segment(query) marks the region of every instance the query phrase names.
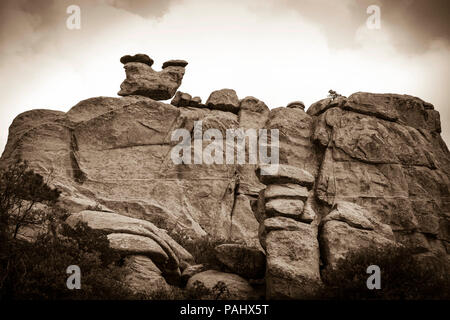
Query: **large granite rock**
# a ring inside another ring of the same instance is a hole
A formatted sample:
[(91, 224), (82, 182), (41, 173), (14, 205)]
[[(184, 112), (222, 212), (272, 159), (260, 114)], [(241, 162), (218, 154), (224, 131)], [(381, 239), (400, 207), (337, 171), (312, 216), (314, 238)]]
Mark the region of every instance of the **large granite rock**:
[[(90, 227), (97, 230), (101, 230), (107, 233), (114, 238), (113, 242), (118, 248), (125, 245), (125, 240), (129, 239), (131, 243), (136, 242), (134, 253), (138, 252), (139, 242), (144, 243), (144, 249), (147, 241), (151, 247), (158, 251), (163, 250), (164, 254), (171, 265), (178, 266), (179, 262), (183, 261), (190, 265), (194, 261), (193, 256), (168, 235), (165, 231), (160, 229), (148, 221), (132, 218), (110, 212), (90, 211), (89, 210), (70, 215), (66, 220), (69, 225), (74, 226), (80, 222), (85, 222)], [(130, 250), (133, 247), (127, 246)]]
[(266, 298), (271, 299), (310, 299), (314, 298), (321, 286), (321, 281), (319, 267), (319, 261), (320, 257), (317, 236), (317, 229), (308, 224), (292, 220), (287, 223), (278, 221), (278, 227), (272, 221), (266, 233), (266, 237), (265, 241), (267, 261), (266, 278)]
[[(366, 209), (381, 222), (390, 226), (394, 232), (398, 241), (405, 244), (416, 243), (418, 238), (422, 239), (421, 247), (425, 247), (436, 237), (441, 241), (449, 238), (444, 234), (448, 224), (448, 216), (450, 164), (449, 152), (439, 135), (440, 126), (432, 106), (418, 98), (402, 95), (386, 95), (363, 93), (358, 93), (351, 96), (342, 103), (329, 107), (321, 107), (323, 111), (318, 113), (313, 139), (325, 148), (321, 169), (316, 184), (316, 194), (319, 199), (331, 205), (342, 200), (358, 204)], [(419, 237), (417, 231), (425, 236)]]
[(141, 236), (121, 233), (112, 233), (107, 236), (111, 248), (117, 251), (122, 254), (126, 255), (135, 254), (146, 255), (154, 261), (161, 265), (165, 265), (169, 259), (165, 251), (161, 248), (157, 242), (150, 238)]
[(332, 272), (337, 271), (336, 269), (340, 260), (344, 259), (352, 252), (365, 249), (372, 247), (379, 249), (390, 247), (396, 245), (395, 241), (387, 238), (383, 235), (374, 231), (366, 230), (352, 227), (343, 221), (330, 220), (323, 225), (323, 227), (320, 238), (320, 244), (324, 261), (328, 269)]
[(135, 294), (139, 294), (146, 298), (157, 299), (169, 296), (173, 289), (166, 281), (158, 267), (153, 263), (151, 259), (145, 256), (137, 255), (131, 255), (125, 258), (123, 267), (125, 272), (125, 276), (123, 281)]
[(234, 89), (223, 89), (217, 90), (212, 92), (206, 102), (206, 104), (209, 108), (236, 113), (238, 113), (240, 104), (239, 99)]

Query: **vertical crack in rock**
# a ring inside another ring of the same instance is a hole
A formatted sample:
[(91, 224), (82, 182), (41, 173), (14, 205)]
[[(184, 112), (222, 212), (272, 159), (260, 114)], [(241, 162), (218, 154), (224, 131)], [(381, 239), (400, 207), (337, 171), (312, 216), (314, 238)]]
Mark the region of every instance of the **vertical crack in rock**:
[[(321, 235), (323, 226), (322, 222), (323, 218), (331, 209), (328, 204), (320, 199), (317, 195), (317, 187), (319, 186), (319, 182), (323, 168), (325, 157), (326, 150), (332, 145), (332, 139), (328, 137), (328, 141), (327, 145), (323, 145), (316, 137), (315, 132), (320, 121), (318, 116), (314, 116), (314, 123), (313, 134), (311, 137), (313, 144), (313, 149), (315, 154), (318, 161), (318, 167), (317, 174), (315, 177), (313, 197), (314, 197), (316, 204), (315, 210), (317, 217), (317, 234), (316, 234), (319, 251), (319, 274), (322, 281), (323, 281), (323, 276), (322, 272), (325, 265), (325, 261), (324, 259), (325, 255), (323, 246), (321, 242)], [(328, 124), (324, 124), (328, 127), (326, 128), (332, 129)], [(316, 203), (320, 200), (320, 204)], [(334, 171), (333, 174), (334, 177)]]
[(81, 169), (78, 162), (78, 145), (76, 137), (74, 132), (73, 129), (70, 129), (70, 159), (72, 168), (72, 172), (74, 180), (78, 183), (82, 184), (86, 181), (87, 177), (86, 175)]
[(232, 239), (233, 230), (233, 216), (236, 206), (237, 198), (239, 194), (240, 176), (238, 171), (236, 168), (234, 175), (234, 184), (233, 197), (233, 201), (230, 212), (230, 225), (229, 238)]

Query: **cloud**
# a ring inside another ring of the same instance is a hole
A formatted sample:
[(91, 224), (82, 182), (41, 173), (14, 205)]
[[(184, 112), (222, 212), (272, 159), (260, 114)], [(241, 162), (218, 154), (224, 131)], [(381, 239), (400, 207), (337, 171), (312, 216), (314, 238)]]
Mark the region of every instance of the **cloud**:
[(327, 37), (330, 46), (336, 48), (354, 47), (359, 45), (355, 40), (355, 32), (360, 26), (365, 24), (368, 17), (366, 10), (371, 4), (380, 6), (383, 32), (390, 35), (392, 43), (398, 50), (415, 53), (427, 51), (434, 40), (450, 41), (450, 29), (448, 25), (450, 18), (450, 1), (446, 0), (346, 0), (339, 1), (331, 0), (282, 0), (275, 3), (282, 4), (286, 10), (295, 10), (300, 15), (308, 19), (313, 23), (317, 24)]
[(161, 17), (168, 12), (169, 9), (173, 4), (181, 2), (181, 0), (150, 0), (152, 1), (144, 0), (106, 0), (106, 3), (116, 8), (123, 9), (132, 13), (136, 14), (145, 18), (156, 17)]

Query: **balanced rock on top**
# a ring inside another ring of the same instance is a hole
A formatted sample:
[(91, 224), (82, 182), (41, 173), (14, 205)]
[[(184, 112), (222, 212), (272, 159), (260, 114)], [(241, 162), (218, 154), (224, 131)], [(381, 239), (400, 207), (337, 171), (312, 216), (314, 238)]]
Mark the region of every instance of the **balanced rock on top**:
[(138, 54), (134, 56), (125, 56), (121, 58), (121, 62), (124, 63), (126, 78), (121, 85), (121, 89), (117, 94), (121, 96), (140, 95), (156, 100), (166, 100), (172, 98), (181, 84), (184, 75), (187, 62), (180, 60), (173, 60), (166, 62), (163, 66), (163, 70), (159, 71), (155, 71), (151, 67), (153, 60), (147, 56), (142, 54)]
[(121, 57), (120, 61), (122, 64), (126, 64), (130, 62), (138, 62), (146, 64), (151, 67), (153, 65), (154, 61), (148, 55), (144, 54), (137, 54), (132, 56), (130, 55), (126, 55), (122, 57)]

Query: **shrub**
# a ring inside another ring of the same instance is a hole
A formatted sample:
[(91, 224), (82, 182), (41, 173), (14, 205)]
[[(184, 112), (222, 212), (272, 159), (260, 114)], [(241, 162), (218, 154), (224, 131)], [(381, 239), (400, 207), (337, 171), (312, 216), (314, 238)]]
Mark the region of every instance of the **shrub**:
[(210, 289), (205, 286), (201, 281), (197, 280), (192, 284), (193, 288), (188, 292), (186, 294), (185, 298), (189, 300), (195, 300), (199, 299), (206, 300), (226, 300), (231, 298), (230, 293), (226, 284), (222, 281), (217, 282), (215, 286)]
[(217, 259), (215, 251), (215, 247), (222, 244), (228, 243), (238, 243), (238, 241), (234, 241), (228, 240), (221, 238), (217, 238), (210, 235), (207, 235), (200, 238), (192, 238), (175, 233), (170, 233), (170, 236), (188, 251), (191, 253), (195, 260), (199, 264), (204, 264), (211, 269), (215, 269), (220, 270), (223, 268), (223, 264)]
[(30, 170), (26, 162), (17, 161), (13, 163), (7, 168), (0, 171), (0, 242), (6, 242), (10, 238), (16, 238), (20, 228), (25, 226), (40, 225), (48, 218), (45, 211), (36, 209), (36, 205), (39, 204), (46, 206), (53, 206), (59, 197), (60, 191), (52, 188), (46, 184), (43, 177)]
[[(334, 272), (329, 271), (322, 274), (325, 285), (321, 297), (327, 299), (380, 299), (384, 300), (413, 299), (450, 299), (450, 279), (448, 275), (448, 265), (444, 258), (434, 256), (426, 258), (415, 255), (413, 250), (408, 248), (390, 248), (380, 249), (372, 247), (364, 250), (357, 251), (349, 255), (348, 258), (339, 262)], [(381, 273), (381, 289), (368, 290), (366, 283), (367, 279), (371, 275), (366, 273), (367, 267), (371, 265), (376, 265), (380, 267)]]
[(329, 90), (328, 95), (328, 97), (332, 99), (333, 100), (337, 98), (338, 97), (342, 96), (342, 95), (333, 90)]
[[(55, 206), (61, 192), (48, 186), (41, 176), (29, 169), (26, 163), (17, 162), (0, 172), (0, 230), (1, 234), (0, 245), (0, 299), (126, 299), (135, 297), (121, 282), (123, 271), (117, 264), (120, 257), (111, 250), (106, 235), (90, 228), (85, 224), (80, 223), (73, 229), (63, 222), (67, 212)], [(68, 265), (78, 265), (81, 270), (81, 289), (69, 290), (66, 285), (66, 281), (69, 276), (66, 272)], [(22, 241), (17, 235), (20, 227), (38, 225), (42, 226), (41, 232), (33, 242)], [(39, 209), (34, 208), (37, 203), (41, 204)]]

